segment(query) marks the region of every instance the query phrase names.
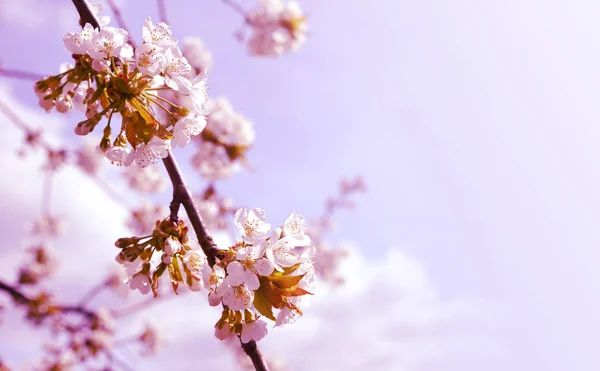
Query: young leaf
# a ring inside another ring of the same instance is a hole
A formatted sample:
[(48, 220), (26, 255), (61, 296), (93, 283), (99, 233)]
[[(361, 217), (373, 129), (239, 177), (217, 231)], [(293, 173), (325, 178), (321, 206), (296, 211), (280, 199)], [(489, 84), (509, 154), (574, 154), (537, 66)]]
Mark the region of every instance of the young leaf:
[(272, 276), (266, 277), (277, 287), (283, 289), (287, 289), (291, 288), (295, 286), (301, 281), (305, 274), (301, 274), (303, 275), (291, 276)]
[(270, 320), (276, 321), (272, 311), (272, 307), (268, 299), (259, 291), (255, 291), (254, 301), (253, 303), (255, 307), (258, 311), (260, 313), (267, 318), (272, 319)]

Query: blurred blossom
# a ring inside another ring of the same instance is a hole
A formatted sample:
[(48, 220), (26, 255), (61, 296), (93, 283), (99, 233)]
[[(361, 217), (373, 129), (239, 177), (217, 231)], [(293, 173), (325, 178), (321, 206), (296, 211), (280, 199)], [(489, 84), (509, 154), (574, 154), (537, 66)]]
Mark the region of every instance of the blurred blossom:
[(167, 207), (160, 204), (154, 205), (144, 202), (140, 207), (131, 211), (130, 217), (126, 223), (126, 225), (139, 235), (150, 234), (155, 227), (156, 221), (164, 219), (169, 214)]
[(260, 56), (280, 56), (296, 50), (305, 42), (307, 29), (306, 18), (303, 13), (298, 2), (294, 1), (272, 0), (261, 0), (261, 5), (257, 8), (250, 11), (247, 16), (248, 23), (253, 31), (247, 42), (249, 53)]
[(64, 217), (60, 216), (53, 215), (47, 214), (41, 214), (35, 222), (33, 222), (30, 228), (30, 233), (34, 236), (42, 238), (55, 238), (59, 236), (64, 233), (65, 227), (65, 222)]
[(195, 142), (198, 146), (197, 150), (192, 159), (192, 164), (205, 179), (214, 180), (228, 177), (240, 169), (244, 159), (244, 154), (252, 145), (256, 137), (252, 123), (242, 115), (235, 111), (227, 99), (220, 98), (213, 101), (209, 101), (208, 108), (210, 112), (207, 116), (207, 125), (202, 134), (196, 137)]
[(29, 259), (20, 266), (18, 282), (21, 284), (36, 284), (43, 279), (48, 277), (55, 273), (59, 262), (53, 250), (47, 245), (47, 244), (42, 243), (25, 248), (29, 255)]
[(88, 142), (82, 147), (76, 151), (76, 165), (82, 169), (85, 172), (91, 176), (95, 176), (103, 165), (105, 161), (104, 158), (104, 154), (97, 145)]
[(163, 191), (167, 185), (165, 178), (164, 173), (158, 170), (157, 166), (146, 166), (148, 167), (141, 168), (135, 167), (125, 168), (122, 174), (131, 188), (139, 192), (152, 193), (157, 193)]
[(145, 329), (141, 334), (139, 338), (142, 348), (140, 354), (144, 356), (153, 356), (157, 354), (161, 348), (165, 343), (164, 339), (161, 338), (158, 329), (154, 325), (147, 323)]
[(202, 75), (212, 68), (213, 60), (212, 55), (208, 49), (205, 46), (202, 40), (198, 37), (192, 36), (184, 37), (182, 51), (183, 55), (191, 66), (193, 70), (192, 74), (195, 76), (198, 75)]

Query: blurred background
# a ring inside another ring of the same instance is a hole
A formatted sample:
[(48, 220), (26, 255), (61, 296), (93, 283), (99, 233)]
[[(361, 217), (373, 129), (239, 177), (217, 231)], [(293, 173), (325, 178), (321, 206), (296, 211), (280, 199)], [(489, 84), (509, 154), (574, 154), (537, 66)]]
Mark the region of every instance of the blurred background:
[[(298, 51), (280, 58), (252, 57), (234, 35), (244, 22), (241, 16), (219, 0), (165, 2), (174, 37), (199, 36), (213, 55), (214, 66), (208, 73), (210, 97), (224, 96), (255, 125), (256, 143), (247, 156), (251, 168), (217, 184), (240, 205), (264, 208), (273, 224), (281, 223), (292, 210), (309, 217), (321, 215), (327, 196), (335, 194), (340, 180), (362, 174), (369, 191), (356, 197), (355, 211), (344, 210), (334, 216), (338, 227), (327, 235), (333, 243), (344, 243), (350, 254), (339, 269), (347, 282), (339, 287), (322, 284), (302, 319), (290, 327), (273, 329), (260, 344), (263, 353), (281, 358), (290, 370), (550, 370), (600, 370), (600, 357), (596, 347), (600, 324), (599, 229), (596, 225), (600, 210), (600, 134), (599, 3), (585, 0), (426, 1), (420, 2), (333, 0), (299, 0), (308, 23), (308, 40)], [(50, 284), (59, 299), (77, 300), (111, 268), (116, 252), (113, 245), (116, 238), (132, 234), (125, 225), (128, 209), (110, 199), (81, 172), (67, 168), (56, 176), (52, 202), (54, 210), (65, 217), (66, 233), (54, 244), (62, 264)], [(133, 369), (226, 370), (234, 368), (229, 350), (212, 335), (217, 314), (202, 296), (181, 296), (116, 322), (126, 334), (148, 321), (157, 326), (168, 342), (155, 358), (141, 357), (125, 349), (124, 357)], [(70, 1), (0, 0), (0, 66), (51, 75), (70, 57), (61, 44), (63, 33), (78, 30), (78, 16)], [(18, 158), (23, 134), (1, 113), (0, 153), (1, 279), (11, 281), (23, 259), (23, 243), (28, 237), (27, 227), (39, 214), (43, 178), (39, 152)], [(81, 113), (47, 115), (37, 104), (31, 82), (0, 76), (0, 100), (15, 109), (23, 120), (43, 129), (50, 142), (78, 146), (82, 140), (71, 132)], [(18, 369), (37, 356), (48, 334), (23, 322), (23, 313), (0, 294), (4, 308), (0, 330), (0, 358)], [(156, 2), (130, 0), (118, 2), (131, 34), (140, 41), (143, 21), (148, 15), (158, 19)], [(200, 192), (206, 183), (186, 165), (187, 150), (175, 151), (191, 187)], [(130, 192), (109, 163), (101, 177), (123, 196)], [(114, 299), (108, 292), (94, 299), (94, 305), (109, 305)], [(255, 0), (238, 0), (246, 10), (256, 6)], [(155, 198), (169, 203), (169, 188)], [(138, 292), (131, 292), (131, 302), (142, 301)]]

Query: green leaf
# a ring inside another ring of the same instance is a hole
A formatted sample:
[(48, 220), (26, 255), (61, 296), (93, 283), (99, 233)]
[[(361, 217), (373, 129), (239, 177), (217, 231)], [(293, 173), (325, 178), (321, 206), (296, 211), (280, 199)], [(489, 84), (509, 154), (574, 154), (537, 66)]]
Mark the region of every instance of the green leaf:
[(303, 275), (289, 276), (272, 276), (266, 277), (277, 287), (283, 289), (287, 289), (292, 288), (297, 285), (301, 281), (305, 274), (301, 274)]
[(272, 306), (267, 298), (263, 294), (260, 290), (255, 291), (254, 300), (253, 304), (258, 311), (260, 313), (267, 318), (272, 319), (270, 320), (277, 321), (273, 314)]
[(256, 292), (260, 291), (263, 296), (268, 300), (272, 307), (279, 309), (283, 307), (284, 303), (283, 298), (278, 288), (277, 288), (265, 277), (260, 277), (260, 282), (261, 286)]

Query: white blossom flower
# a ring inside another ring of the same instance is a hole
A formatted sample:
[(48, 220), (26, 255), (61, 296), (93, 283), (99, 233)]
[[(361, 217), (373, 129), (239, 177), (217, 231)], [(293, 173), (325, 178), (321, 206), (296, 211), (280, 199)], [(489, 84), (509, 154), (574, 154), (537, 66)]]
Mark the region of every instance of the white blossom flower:
[(190, 272), (192, 277), (192, 286), (189, 287), (193, 291), (200, 291), (204, 287), (204, 283), (210, 281), (210, 275), (212, 271), (210, 267), (207, 263), (206, 257), (198, 250), (192, 250), (188, 252), (184, 258), (184, 263), (186, 267)]
[(243, 343), (247, 343), (252, 340), (256, 341), (260, 340), (266, 336), (268, 332), (267, 325), (265, 321), (259, 319), (245, 324), (243, 325), (241, 335), (241, 340)]
[(175, 125), (173, 129), (173, 133), (174, 137), (172, 138), (171, 142), (173, 146), (182, 148), (190, 142), (192, 136), (199, 135), (206, 126), (206, 120), (204, 116), (200, 115), (193, 116), (186, 116), (180, 119)]
[(259, 208), (248, 209), (246, 208), (239, 208), (234, 215), (234, 221), (238, 231), (244, 240), (251, 243), (264, 241), (268, 234), (271, 228), (270, 224), (265, 222), (266, 216), (264, 210)]
[(119, 56), (121, 49), (126, 43), (128, 39), (128, 32), (122, 29), (111, 27), (104, 27), (92, 34), (90, 47), (87, 54), (96, 60), (102, 60), (106, 58)]
[(225, 281), (217, 288), (216, 292), (222, 299), (223, 304), (227, 305), (231, 310), (244, 310), (250, 307), (254, 299), (254, 291), (250, 289), (244, 284), (237, 286), (229, 286)]
[(170, 140), (164, 140), (155, 136), (147, 144), (143, 143), (139, 144), (135, 149), (130, 152), (125, 162), (126, 167), (130, 165), (135, 161), (138, 167), (145, 167), (151, 164), (158, 162), (159, 160), (168, 156), (168, 152), (171, 147), (170, 144)]
[(177, 45), (177, 40), (172, 37), (172, 33), (169, 26), (161, 21), (155, 25), (154, 25), (151, 19), (151, 17), (147, 17), (144, 23), (143, 28), (143, 40), (144, 44), (150, 44), (162, 47), (163, 48), (168, 48), (173, 47)]
[(179, 48), (175, 46), (166, 50), (165, 54), (166, 62), (163, 71), (165, 79), (165, 84), (175, 91), (179, 91), (183, 94), (189, 94), (191, 90), (192, 84), (189, 79), (185, 77), (190, 71), (191, 67), (183, 56)]
[(70, 32), (63, 36), (63, 40), (64, 44), (66, 50), (74, 54), (83, 55), (87, 53), (90, 47), (91, 43), (92, 35), (95, 31), (92, 25), (88, 23), (86, 23), (83, 29), (79, 32)]
[(298, 315), (297, 312), (293, 311), (285, 305), (279, 312), (276, 318), (276, 327), (281, 327), (287, 324), (289, 324), (294, 323)]
[(143, 44), (136, 48), (135, 55), (135, 59), (138, 69), (144, 74), (151, 76), (155, 76), (162, 72), (166, 62), (164, 54), (162, 48), (156, 45), (150, 44)]
[[(126, 147), (118, 146), (113, 146), (105, 152), (105, 157), (113, 164), (119, 166), (123, 166), (128, 158), (130, 154), (130, 150)], [(83, 125), (80, 129), (81, 134), (78, 135), (83, 135), (87, 134), (84, 129), (88, 127)], [(78, 127), (77, 125), (76, 131)], [(89, 133), (89, 128), (88, 131)]]

